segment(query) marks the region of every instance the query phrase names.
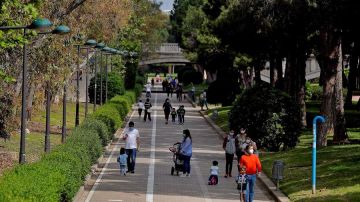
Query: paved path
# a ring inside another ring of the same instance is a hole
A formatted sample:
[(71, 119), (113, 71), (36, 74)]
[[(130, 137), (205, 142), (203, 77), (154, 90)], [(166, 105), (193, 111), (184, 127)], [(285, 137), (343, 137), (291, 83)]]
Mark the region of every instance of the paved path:
[[(126, 176), (120, 176), (118, 165), (116, 161), (120, 146), (124, 145), (123, 141), (116, 144), (105, 168), (97, 180), (97, 182), (89, 194), (78, 201), (107, 202), (113, 201), (136, 202), (146, 201), (149, 202), (199, 202), (240, 201), (234, 178), (228, 178), (220, 177), (218, 186), (208, 186), (207, 181), (209, 174), (209, 169), (213, 160), (217, 160), (221, 169), (221, 176), (224, 176), (225, 158), (221, 140), (215, 132), (200, 115), (198, 111), (194, 110), (188, 102), (180, 103), (184, 105), (187, 111), (185, 118), (185, 124), (181, 125), (170, 123), (165, 126), (164, 114), (161, 108), (165, 98), (165, 94), (153, 94), (152, 101), (155, 110), (152, 115), (153, 122), (143, 122), (134, 112), (131, 120), (135, 122), (135, 127), (139, 129), (141, 138), (141, 146), (137, 158), (135, 174), (129, 174)], [(182, 130), (186, 128), (190, 129), (193, 140), (193, 156), (191, 160), (191, 177), (182, 178), (177, 176), (170, 176), (170, 170), (173, 165), (172, 154), (168, 148), (174, 143), (182, 140)], [(273, 201), (268, 193), (259, 185), (256, 186), (255, 201)], [(176, 108), (180, 105), (174, 97), (171, 101)], [(237, 174), (233, 170), (233, 175)]]

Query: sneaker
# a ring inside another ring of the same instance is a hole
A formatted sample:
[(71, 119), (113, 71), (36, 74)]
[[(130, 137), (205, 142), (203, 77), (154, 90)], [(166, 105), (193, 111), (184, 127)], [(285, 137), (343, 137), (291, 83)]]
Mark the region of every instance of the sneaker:
[(191, 177), (190, 176), (189, 172), (188, 174), (186, 174), (187, 177)]
[(131, 171), (131, 173), (134, 173), (134, 171)]
[(229, 177), (228, 176), (227, 173), (224, 177), (225, 178)]
[(231, 173), (230, 175), (229, 173), (229, 177), (232, 177)]
[(183, 173), (179, 176), (182, 177), (186, 177), (186, 174)]

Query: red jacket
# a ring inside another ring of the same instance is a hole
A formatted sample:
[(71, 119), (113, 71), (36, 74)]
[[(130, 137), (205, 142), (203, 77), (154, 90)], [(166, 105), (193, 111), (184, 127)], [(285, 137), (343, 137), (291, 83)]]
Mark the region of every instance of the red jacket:
[(240, 162), (240, 166), (245, 166), (246, 168), (246, 174), (252, 175), (258, 173), (256, 172), (261, 172), (262, 170), (261, 164), (259, 159), (257, 155), (252, 154), (250, 155), (242, 155)]

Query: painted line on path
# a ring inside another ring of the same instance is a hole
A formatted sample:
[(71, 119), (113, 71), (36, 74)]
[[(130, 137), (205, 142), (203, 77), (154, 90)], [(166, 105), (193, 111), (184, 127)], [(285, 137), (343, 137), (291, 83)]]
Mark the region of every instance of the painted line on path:
[[(151, 141), (151, 145), (149, 163), (149, 170), (147, 187), (146, 200), (146, 202), (153, 202), (154, 183), (154, 175), (155, 161), (155, 157), (156, 131), (156, 125), (157, 111), (154, 111), (153, 119), (153, 123)], [(154, 105), (155, 107), (157, 103), (157, 98), (158, 94), (155, 94), (155, 98)]]
[[(119, 139), (117, 143), (112, 150), (110, 155), (107, 160), (105, 166), (103, 167), (101, 172), (93, 186), (86, 199), (85, 202), (90, 202), (90, 201), (92, 197), (95, 192), (96, 189), (100, 183), (104, 174), (107, 169), (109, 163), (116, 151), (119, 151), (120, 147), (120, 138)], [(135, 110), (134, 110), (131, 115), (129, 120), (131, 120), (134, 114), (135, 114)], [(123, 136), (125, 129), (124, 129), (119, 137), (121, 137)]]

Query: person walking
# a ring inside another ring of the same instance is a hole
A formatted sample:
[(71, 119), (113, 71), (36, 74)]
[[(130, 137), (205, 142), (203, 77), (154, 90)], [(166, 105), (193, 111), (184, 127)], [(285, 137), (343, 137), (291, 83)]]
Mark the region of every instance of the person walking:
[(195, 101), (195, 85), (194, 87), (193, 83), (190, 84), (192, 85), (191, 92), (191, 98), (194, 103)]
[(138, 109), (139, 119), (141, 117), (142, 113), (142, 112), (145, 108), (144, 104), (141, 99), (140, 99), (138, 103), (137, 102)]
[(203, 99), (202, 102), (203, 102), (202, 106), (206, 106), (207, 111), (209, 108), (208, 109), (207, 97), (207, 93), (205, 89), (202, 94)]
[(151, 98), (151, 85), (149, 81), (145, 86), (146, 90), (146, 96), (147, 98)]
[(150, 122), (151, 120), (151, 108), (152, 106), (149, 99), (147, 98), (145, 103), (144, 104), (145, 111), (144, 112), (144, 120), (146, 123), (146, 119), (148, 118)]
[(180, 151), (181, 157), (183, 160), (183, 167), (184, 165), (183, 173), (181, 176), (181, 177), (185, 177), (185, 176), (189, 177), (190, 175), (191, 168), (190, 164), (190, 160), (192, 155), (192, 138), (188, 129), (184, 129), (186, 130), (183, 130), (183, 140), (181, 144), (181, 148)]
[(134, 128), (134, 122), (130, 121), (128, 125), (129, 126), (123, 138), (125, 141), (125, 149), (127, 156), (128, 154), (127, 162), (128, 172), (134, 173), (135, 171), (136, 154), (139, 148), (140, 144), (140, 139), (139, 132), (138, 130)]
[(121, 147), (120, 151), (120, 155), (118, 156), (117, 161), (119, 164), (120, 170), (120, 174), (122, 175), (126, 175), (127, 167), (127, 163), (128, 155), (126, 153), (125, 148)]
[(166, 120), (165, 124), (168, 124), (169, 115), (171, 111), (172, 107), (168, 98), (167, 97), (163, 105), (163, 108), (165, 116), (165, 120)]
[(230, 177), (232, 177), (232, 167), (233, 163), (234, 155), (236, 151), (236, 147), (238, 143), (237, 138), (234, 132), (234, 130), (230, 130), (230, 132), (224, 139), (223, 144), (223, 148), (225, 151), (226, 163), (225, 176), (224, 176), (225, 178)]
[(182, 124), (180, 125), (184, 124), (184, 117), (186, 112), (184, 106), (185, 105), (181, 105), (177, 111), (178, 116), (179, 124)]
[(176, 119), (177, 113), (175, 108), (172, 108), (171, 114), (172, 118), (172, 122), (175, 123), (176, 121)]
[(239, 167), (246, 167), (247, 182), (246, 195), (246, 202), (252, 202), (254, 198), (254, 187), (256, 180), (257, 175), (261, 175), (262, 167), (260, 161), (257, 155), (254, 154), (254, 150), (253, 146), (249, 144), (248, 146), (247, 144), (245, 151), (245, 155), (242, 156), (240, 162)]

